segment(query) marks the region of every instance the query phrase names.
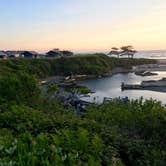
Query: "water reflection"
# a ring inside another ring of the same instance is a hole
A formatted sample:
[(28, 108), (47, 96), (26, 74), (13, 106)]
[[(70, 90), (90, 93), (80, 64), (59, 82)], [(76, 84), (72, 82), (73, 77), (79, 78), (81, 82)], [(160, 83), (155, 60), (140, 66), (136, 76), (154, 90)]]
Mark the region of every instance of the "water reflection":
[(164, 102), (162, 103), (166, 104), (166, 93), (160, 92), (148, 91), (147, 89), (146, 91), (140, 90), (135, 90), (121, 91), (121, 84), (122, 82), (132, 84), (141, 83), (141, 81), (146, 80), (158, 80), (164, 77), (166, 77), (166, 72), (155, 72), (159, 74), (158, 75), (145, 77), (135, 75), (134, 73), (124, 74), (117, 74), (111, 77), (104, 78), (98, 79), (88, 80), (80, 82), (79, 83), (88, 87), (91, 89), (96, 93), (92, 94), (90, 98), (86, 98), (86, 100), (91, 101), (97, 96), (96, 101), (97, 102), (102, 102), (104, 97), (108, 97), (115, 98), (121, 96), (119, 97), (124, 97), (128, 96), (130, 100), (131, 99), (137, 99), (143, 96), (144, 98), (148, 99), (152, 98)]

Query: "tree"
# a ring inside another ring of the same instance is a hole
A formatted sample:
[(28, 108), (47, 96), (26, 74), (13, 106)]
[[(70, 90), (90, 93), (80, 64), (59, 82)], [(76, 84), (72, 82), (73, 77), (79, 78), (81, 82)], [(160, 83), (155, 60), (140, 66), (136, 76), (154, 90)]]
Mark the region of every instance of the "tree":
[(125, 46), (121, 47), (122, 52), (121, 50), (120, 55), (120, 56), (124, 56), (127, 55), (129, 59), (130, 58), (133, 58), (135, 53), (138, 51), (134, 50), (133, 46), (128, 45), (130, 46)]
[(12, 73), (4, 75), (0, 77), (0, 100), (3, 101), (9, 102), (10, 101), (14, 101), (17, 103), (23, 103), (32, 105), (39, 97), (40, 93), (37, 80), (33, 76), (23, 72), (24, 73), (20, 73), (14, 74)]
[(120, 53), (119, 55), (120, 51), (119, 53), (119, 48), (115, 47), (112, 47), (112, 48), (108, 55), (117, 55), (118, 59), (119, 57)]

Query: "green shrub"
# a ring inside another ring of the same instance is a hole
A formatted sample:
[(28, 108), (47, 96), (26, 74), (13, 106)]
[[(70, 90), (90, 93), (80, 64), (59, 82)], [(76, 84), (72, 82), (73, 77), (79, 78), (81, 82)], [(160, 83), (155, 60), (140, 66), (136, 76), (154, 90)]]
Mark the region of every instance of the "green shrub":
[(32, 76), (26, 73), (18, 73), (17, 75), (12, 73), (10, 74), (0, 76), (0, 97), (1, 101), (11, 102), (14, 101), (17, 103), (24, 103), (31, 104), (35, 103), (37, 98), (39, 97), (40, 91), (39, 89), (37, 80)]

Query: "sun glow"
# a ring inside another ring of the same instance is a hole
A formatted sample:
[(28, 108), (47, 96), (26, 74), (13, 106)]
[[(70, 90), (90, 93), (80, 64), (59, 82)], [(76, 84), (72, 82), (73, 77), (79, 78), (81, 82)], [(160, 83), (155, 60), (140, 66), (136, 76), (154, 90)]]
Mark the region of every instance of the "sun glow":
[[(2, 25), (0, 29), (0, 49), (6, 50), (7, 49), (28, 49), (42, 51), (57, 47), (63, 49), (69, 49), (78, 51), (81, 50), (108, 50), (113, 46), (118, 46), (132, 44), (137, 49), (166, 49), (166, 2), (162, 0), (151, 0), (154, 2), (145, 2), (141, 0), (135, 3), (131, 0), (126, 0), (124, 4), (123, 0), (113, 1), (103, 0), (102, 3), (98, 0), (93, 0), (90, 2), (71, 0), (70, 3), (65, 0), (56, 3), (52, 0), (48, 3), (43, 0), (37, 0), (34, 5), (34, 1), (30, 0), (27, 4), (14, 0), (17, 5), (8, 2), (8, 5), (3, 4), (2, 13), (0, 19)], [(18, 8), (25, 7), (26, 4), (28, 8), (18, 10)], [(6, 12), (5, 7), (11, 9)], [(16, 11), (12, 14), (11, 10)], [(35, 11), (30, 13), (31, 10)]]

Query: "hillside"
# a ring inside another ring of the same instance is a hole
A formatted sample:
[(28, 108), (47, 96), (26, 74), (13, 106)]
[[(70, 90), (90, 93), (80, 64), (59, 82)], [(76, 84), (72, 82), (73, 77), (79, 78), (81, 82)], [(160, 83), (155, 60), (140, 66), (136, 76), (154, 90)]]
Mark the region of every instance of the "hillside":
[(66, 107), (56, 99), (56, 93), (57, 87), (53, 87), (53, 91), (54, 97), (51, 96), (52, 91), (48, 91), (46, 95), (42, 95), (38, 83), (38, 78), (45, 77), (52, 75), (62, 75), (71, 73), (80, 74), (101, 74), (109, 71), (115, 67), (119, 66), (124, 67), (130, 67), (133, 65), (155, 62), (150, 60), (134, 60), (110, 58), (102, 55), (83, 56), (68, 58), (28, 60), (21, 59), (15, 60), (8, 60), (0, 61), (0, 144), (0, 166), (41, 166), (81, 166), (85, 165), (90, 166), (99, 166), (103, 165), (107, 166), (139, 166), (148, 165), (165, 166), (166, 160), (166, 109), (161, 103), (151, 100), (143, 102), (142, 99), (126, 103), (116, 100), (100, 105), (92, 105), (86, 108), (86, 111), (77, 116), (75, 109), (70, 107)]
[(3, 73), (22, 71), (30, 73), (28, 74), (33, 74), (40, 78), (56, 75), (68, 75), (72, 73), (75, 74), (79, 74), (98, 75), (103, 74), (109, 72), (116, 67), (119, 67), (130, 68), (131, 66), (144, 64), (155, 63), (157, 62), (155, 60), (145, 59), (125, 59), (111, 58), (103, 54), (93, 54), (91, 55), (83, 55), (71, 57), (64, 57), (52, 59), (18, 59), (6, 60), (0, 61), (0, 67), (1, 65), (0, 72)]

